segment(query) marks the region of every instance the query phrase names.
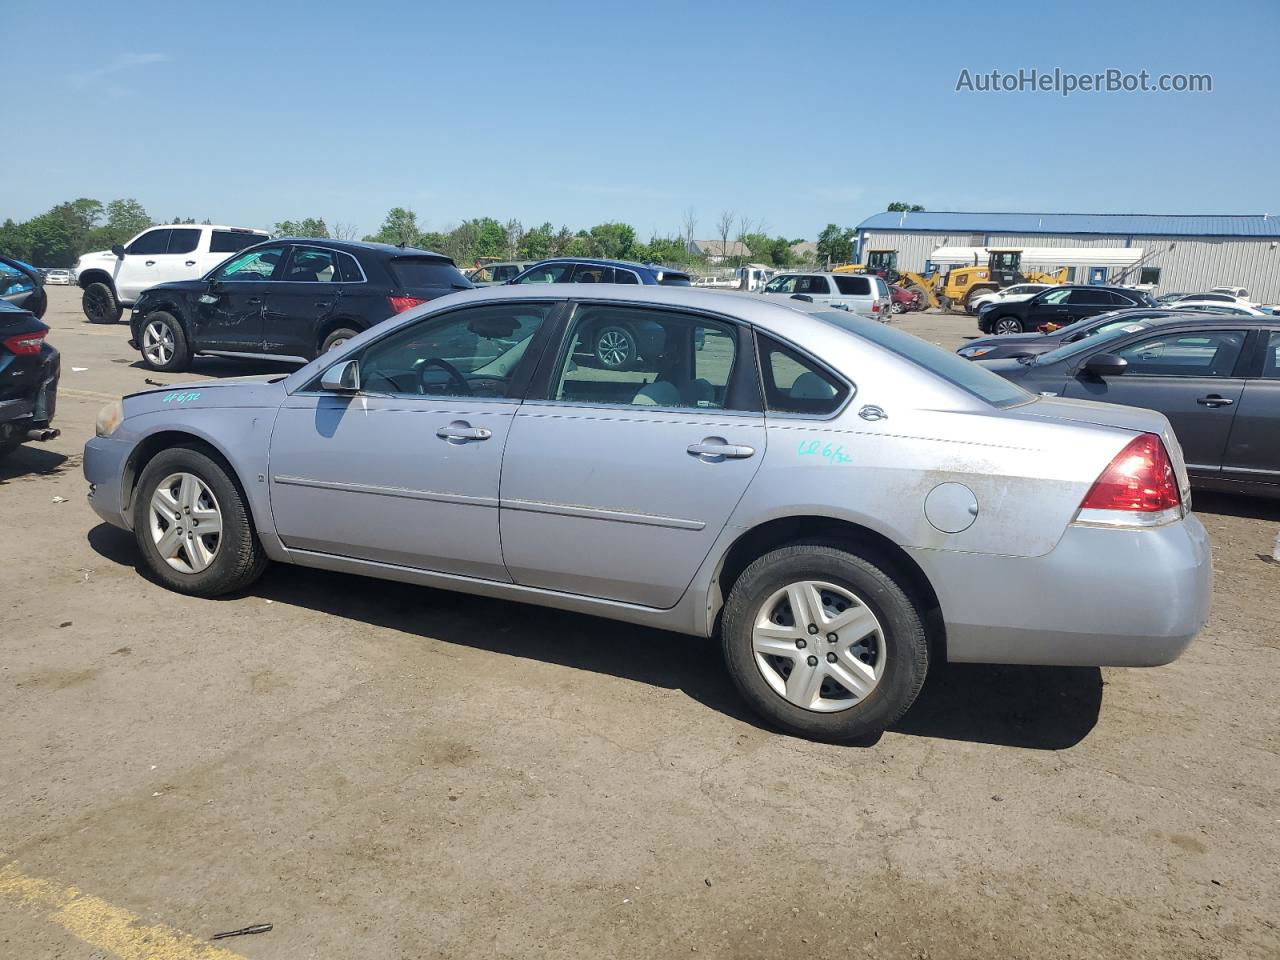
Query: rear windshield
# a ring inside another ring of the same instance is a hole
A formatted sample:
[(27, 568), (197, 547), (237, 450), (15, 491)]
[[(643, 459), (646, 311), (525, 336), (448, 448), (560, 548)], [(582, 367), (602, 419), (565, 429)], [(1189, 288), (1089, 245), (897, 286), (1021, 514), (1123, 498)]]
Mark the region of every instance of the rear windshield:
[(885, 349), (923, 368), (994, 407), (1006, 407), (1023, 403), (1032, 399), (1032, 395), (1022, 388), (975, 363), (914, 336), (880, 323), (864, 320), (847, 311), (817, 311), (815, 315)]
[(264, 236), (247, 232), (214, 230), (210, 242), (210, 252), (217, 253), (233, 253), (266, 239)]
[(473, 286), (453, 264), (445, 260), (416, 257), (401, 257), (390, 260), (390, 271), (400, 287), (407, 289), (429, 287), (450, 287), (456, 285), (460, 288), (469, 288)]
[(660, 271), (658, 281), (660, 285), (683, 286), (691, 286), (691, 278), (686, 274), (667, 271)]

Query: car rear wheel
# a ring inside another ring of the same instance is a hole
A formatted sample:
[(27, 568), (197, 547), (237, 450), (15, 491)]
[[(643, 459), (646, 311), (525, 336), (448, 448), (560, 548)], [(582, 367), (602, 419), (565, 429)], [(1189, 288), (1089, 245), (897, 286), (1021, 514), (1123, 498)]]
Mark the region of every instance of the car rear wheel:
[(996, 335), (1007, 335), (1020, 334), (1024, 332), (1021, 322), (1018, 318), (1009, 316), (997, 318), (992, 325), (992, 332)]
[(892, 301), (891, 312), (895, 314), (901, 314), (905, 312), (905, 308), (904, 304), (898, 301)]
[(896, 722), (916, 699), (928, 669), (928, 646), (920, 612), (888, 568), (872, 557), (823, 545), (793, 545), (776, 550), (751, 563), (732, 588), (722, 622), (723, 653), (730, 673), (741, 694), (760, 714), (779, 727), (802, 737), (838, 743), (854, 742), (873, 736)]
[(182, 326), (173, 315), (163, 311), (155, 311), (144, 318), (139, 346), (145, 365), (151, 369), (166, 372), (185, 371), (191, 359), (189, 347)]
[(358, 331), (353, 329), (344, 327), (333, 331), (328, 334), (322, 343), (320, 353), (323, 354), (341, 346), (351, 339), (358, 335)]
[(627, 370), (637, 359), (638, 347), (636, 339), (630, 330), (621, 326), (606, 326), (596, 332), (595, 357), (600, 366), (610, 370)]
[(242, 589), (260, 576), (268, 561), (253, 530), (244, 496), (224, 467), (202, 451), (188, 447), (176, 447), (162, 451), (145, 467), (134, 500), (133, 519), (135, 538), (145, 564), (154, 577), (172, 590), (196, 596), (211, 597)]
[(110, 286), (104, 283), (96, 282), (88, 285), (84, 290), (82, 297), (82, 310), (89, 321), (93, 323), (116, 323), (120, 318), (123, 311), (116, 298), (114, 292)]

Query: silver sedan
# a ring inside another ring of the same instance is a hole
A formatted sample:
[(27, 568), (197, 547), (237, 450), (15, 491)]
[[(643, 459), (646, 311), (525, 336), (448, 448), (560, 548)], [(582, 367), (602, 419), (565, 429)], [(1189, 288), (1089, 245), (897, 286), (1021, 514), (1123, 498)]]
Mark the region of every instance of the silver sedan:
[[(729, 672), (747, 702), (780, 728), (808, 737), (848, 742), (892, 725), (912, 704), (932, 663), (951, 661), (1092, 665), (1157, 665), (1177, 657), (1206, 620), (1211, 588), (1208, 543), (1190, 505), (1183, 456), (1164, 415), (1147, 410), (1035, 396), (975, 364), (877, 322), (799, 301), (679, 288), (550, 286), (499, 288), (450, 296), (378, 325), (290, 375), (193, 384), (135, 394), (105, 408), (83, 458), (92, 506), (106, 521), (133, 532), (145, 566), (172, 590), (207, 597), (247, 588), (273, 560), (563, 608), (704, 637), (720, 637)], [(641, 348), (625, 367), (601, 364), (593, 345), (614, 328), (632, 330)]]

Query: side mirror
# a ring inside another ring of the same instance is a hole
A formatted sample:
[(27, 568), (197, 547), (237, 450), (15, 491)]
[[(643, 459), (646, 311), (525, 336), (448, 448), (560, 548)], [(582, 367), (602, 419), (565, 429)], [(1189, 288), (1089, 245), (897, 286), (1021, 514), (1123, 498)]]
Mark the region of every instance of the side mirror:
[(359, 361), (353, 359), (338, 363), (328, 368), (322, 375), (320, 385), (323, 390), (341, 393), (348, 393), (357, 392), (360, 388)]
[(1085, 364), (1084, 369), (1094, 376), (1101, 377), (1122, 375), (1126, 370), (1128, 365), (1127, 360), (1114, 354), (1108, 353), (1099, 353), (1090, 358)]
[(119, 259), (123, 259), (125, 256), (125, 247), (121, 244), (117, 243), (111, 247), (111, 252)]

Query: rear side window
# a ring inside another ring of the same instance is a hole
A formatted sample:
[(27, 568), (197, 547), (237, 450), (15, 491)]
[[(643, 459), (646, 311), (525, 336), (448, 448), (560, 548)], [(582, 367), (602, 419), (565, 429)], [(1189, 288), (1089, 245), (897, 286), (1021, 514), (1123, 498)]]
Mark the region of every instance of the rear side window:
[(401, 257), (390, 260), (390, 271), (399, 286), (407, 289), (426, 287), (449, 287), (457, 283), (462, 288), (470, 288), (470, 284), (463, 275), (452, 263), (442, 260), (419, 257)]
[(181, 254), (195, 251), (199, 244), (201, 230), (188, 228), (184, 229), (176, 228), (170, 231), (170, 239), (168, 245), (167, 252), (171, 254)]
[(364, 282), (365, 278), (354, 257), (345, 253), (336, 253), (341, 280), (346, 283), (355, 283)]
[(528, 283), (547, 283), (568, 282), (574, 265), (571, 263), (555, 262), (536, 265), (520, 276), (516, 282), (523, 284)]
[(631, 270), (617, 269), (615, 271), (614, 282), (621, 284), (630, 284), (635, 285), (639, 284), (639, 279)]
[(578, 264), (573, 274), (573, 283), (614, 283), (614, 271), (612, 267), (590, 264)]
[(795, 292), (805, 294), (819, 294), (824, 295), (830, 293), (830, 287), (825, 277), (818, 276), (801, 276), (797, 278), (795, 286)]
[(828, 416), (840, 408), (849, 394), (849, 387), (790, 347), (764, 334), (758, 334), (762, 379), (765, 391), (766, 409), (771, 412), (801, 414), (819, 417)]
[(255, 243), (262, 241), (265, 237), (249, 233), (213, 230), (210, 245), (210, 253), (232, 253), (237, 252)]
[(840, 293), (847, 295), (868, 295), (872, 292), (869, 278), (862, 276), (844, 276), (836, 275), (834, 280)]

